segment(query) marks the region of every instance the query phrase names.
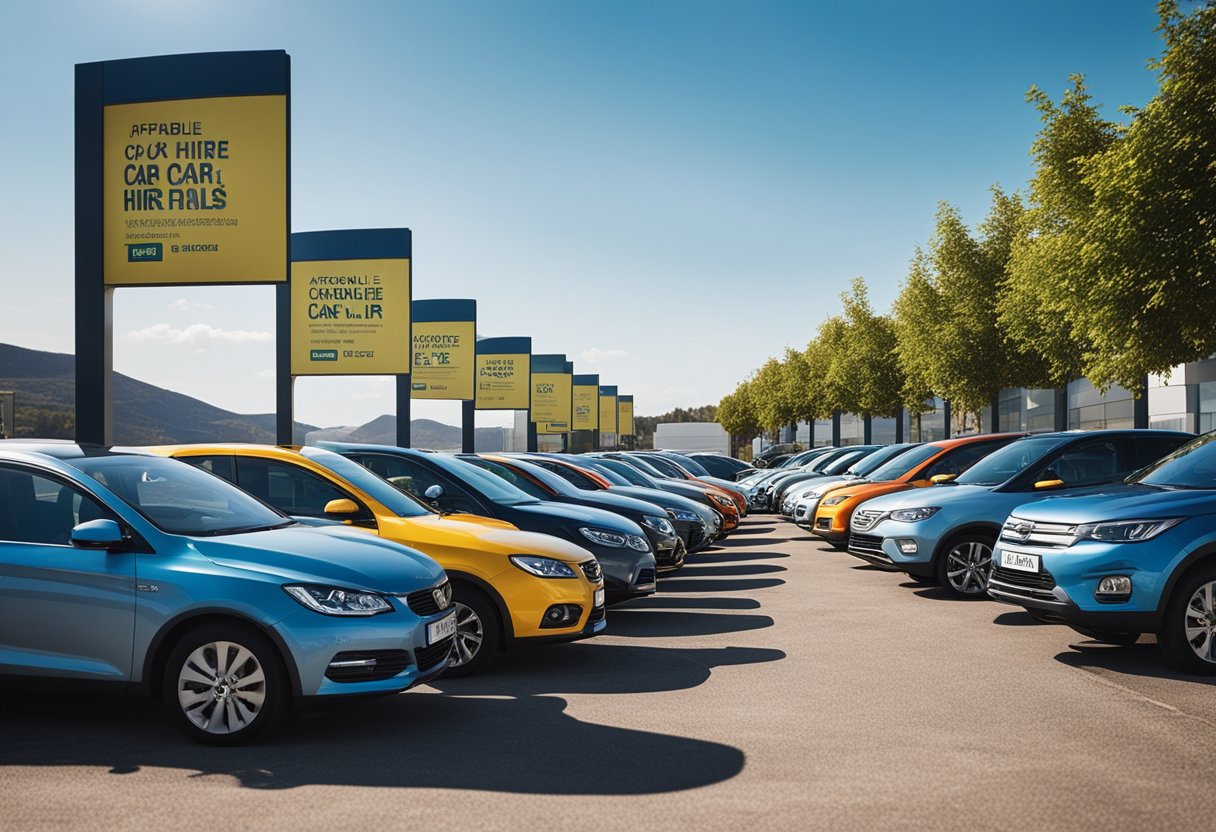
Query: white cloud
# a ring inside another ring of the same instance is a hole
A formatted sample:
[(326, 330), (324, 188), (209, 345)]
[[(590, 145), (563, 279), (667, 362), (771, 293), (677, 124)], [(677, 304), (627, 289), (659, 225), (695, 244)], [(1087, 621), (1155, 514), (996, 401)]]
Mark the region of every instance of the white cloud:
[(208, 310), (213, 308), (210, 303), (191, 301), (185, 298), (180, 298), (167, 305), (166, 310), (178, 312), (188, 312), (198, 310)]
[(594, 347), (579, 354), (579, 360), (593, 364), (599, 363), (607, 359), (620, 359), (629, 357), (628, 351), (623, 349), (602, 349)]
[(154, 343), (203, 348), (211, 345), (273, 342), (274, 336), (271, 332), (243, 330), (226, 330), (206, 324), (192, 324), (183, 328), (177, 327), (167, 323), (159, 323), (141, 329), (129, 331), (126, 336), (126, 340), (138, 343)]

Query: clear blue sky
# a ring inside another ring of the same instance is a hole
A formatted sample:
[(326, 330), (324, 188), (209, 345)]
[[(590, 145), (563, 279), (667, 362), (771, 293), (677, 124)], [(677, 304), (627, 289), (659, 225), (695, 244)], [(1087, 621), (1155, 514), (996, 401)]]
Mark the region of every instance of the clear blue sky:
[[(290, 2), (6, 2), (0, 9), (0, 143), (6, 163), (0, 242), (1, 342), (63, 352), (73, 351), (72, 103), (74, 63), (178, 52), (281, 48), (292, 54), (293, 230), (406, 225), (414, 230), (415, 297), (477, 297), (482, 335), (532, 335), (536, 352), (566, 352), (577, 367), (636, 395), (639, 415), (714, 402), (769, 356), (808, 342), (851, 276), (863, 275), (881, 309), (894, 298), (916, 245), (927, 241), (939, 199), (957, 204), (971, 223), (983, 218), (990, 184), (1023, 189), (1038, 117), (1023, 95), (1032, 83), (1059, 97), (1071, 72), (1083, 72), (1108, 116), (1121, 104), (1144, 104), (1156, 86), (1145, 62), (1161, 51), (1151, 0), (1043, 0), (944, 2), (585, 1)], [(273, 409), (272, 289), (123, 289), (116, 294), (115, 369), (244, 413)], [(297, 383), (297, 417), (318, 424), (358, 424), (392, 409), (391, 385), (380, 381), (342, 379)], [(458, 404), (414, 402), (414, 413), (456, 423)], [(482, 413), (479, 425), (505, 423)]]

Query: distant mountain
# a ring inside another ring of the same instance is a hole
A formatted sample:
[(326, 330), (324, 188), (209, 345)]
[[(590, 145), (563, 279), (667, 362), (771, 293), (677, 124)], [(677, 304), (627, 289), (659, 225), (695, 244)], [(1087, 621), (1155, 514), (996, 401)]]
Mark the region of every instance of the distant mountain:
[[(275, 414), (239, 414), (212, 406), (202, 401), (115, 373), (113, 378), (115, 444), (124, 445), (228, 441), (270, 444), (275, 442)], [(16, 403), (15, 431), (8, 425), (9, 434), (20, 437), (71, 438), (74, 434), (75, 358), (71, 355), (32, 350), (0, 343), (0, 391), (14, 391)], [(396, 418), (386, 414), (362, 426), (323, 429), (297, 422), (295, 428), (295, 442), (330, 440), (395, 445)], [(411, 421), (411, 444), (415, 447), (443, 450), (460, 450), (462, 429), (430, 420), (420, 419)], [(475, 443), (478, 450), (493, 451), (503, 449), (503, 428), (478, 428)]]

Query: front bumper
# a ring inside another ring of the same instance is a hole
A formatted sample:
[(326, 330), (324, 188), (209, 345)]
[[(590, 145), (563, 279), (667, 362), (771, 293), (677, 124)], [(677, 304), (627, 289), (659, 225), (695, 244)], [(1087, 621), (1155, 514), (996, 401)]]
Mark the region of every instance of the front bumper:
[[(501, 599), (510, 617), (511, 629), (511, 642), (530, 639), (537, 636), (558, 638), (578, 636), (595, 606), (594, 599), (596, 589), (605, 588), (604, 565), (598, 558), (594, 561), (589, 560), (582, 564), (571, 564), (578, 574), (576, 578), (541, 578), (513, 566), (488, 581)], [(553, 628), (539, 626), (546, 612), (554, 605), (578, 605), (581, 609), (580, 618), (569, 627)], [(586, 568), (595, 569), (598, 564), (600, 574), (587, 574)]]
[(657, 565), (654, 553), (643, 553), (632, 550), (595, 548), (594, 552), (603, 570), (604, 586), (609, 603), (614, 603), (654, 593), (657, 588)]

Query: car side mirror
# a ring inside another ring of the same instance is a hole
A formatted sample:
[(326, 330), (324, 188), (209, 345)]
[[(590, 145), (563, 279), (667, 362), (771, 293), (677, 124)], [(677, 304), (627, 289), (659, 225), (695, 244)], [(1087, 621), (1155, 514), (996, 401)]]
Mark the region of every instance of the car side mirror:
[(325, 515), (353, 515), (358, 514), (360, 510), (357, 504), (353, 500), (346, 498), (340, 498), (329, 501), (324, 508)]
[(952, 473), (936, 474), (930, 478), (930, 482), (935, 485), (950, 482), (957, 478), (958, 474)]
[(425, 490), (424, 495), (428, 500), (435, 501), (439, 500), (445, 492), (443, 486), (434, 483)]
[(1062, 486), (1065, 484), (1063, 480), (1057, 479), (1049, 479), (1035, 482), (1033, 488), (1036, 490), (1041, 490), (1057, 488)]
[(121, 528), (116, 521), (108, 519), (97, 519), (76, 525), (72, 530), (70, 537), (71, 546), (82, 549), (94, 550), (117, 551), (123, 548), (125, 542)]

